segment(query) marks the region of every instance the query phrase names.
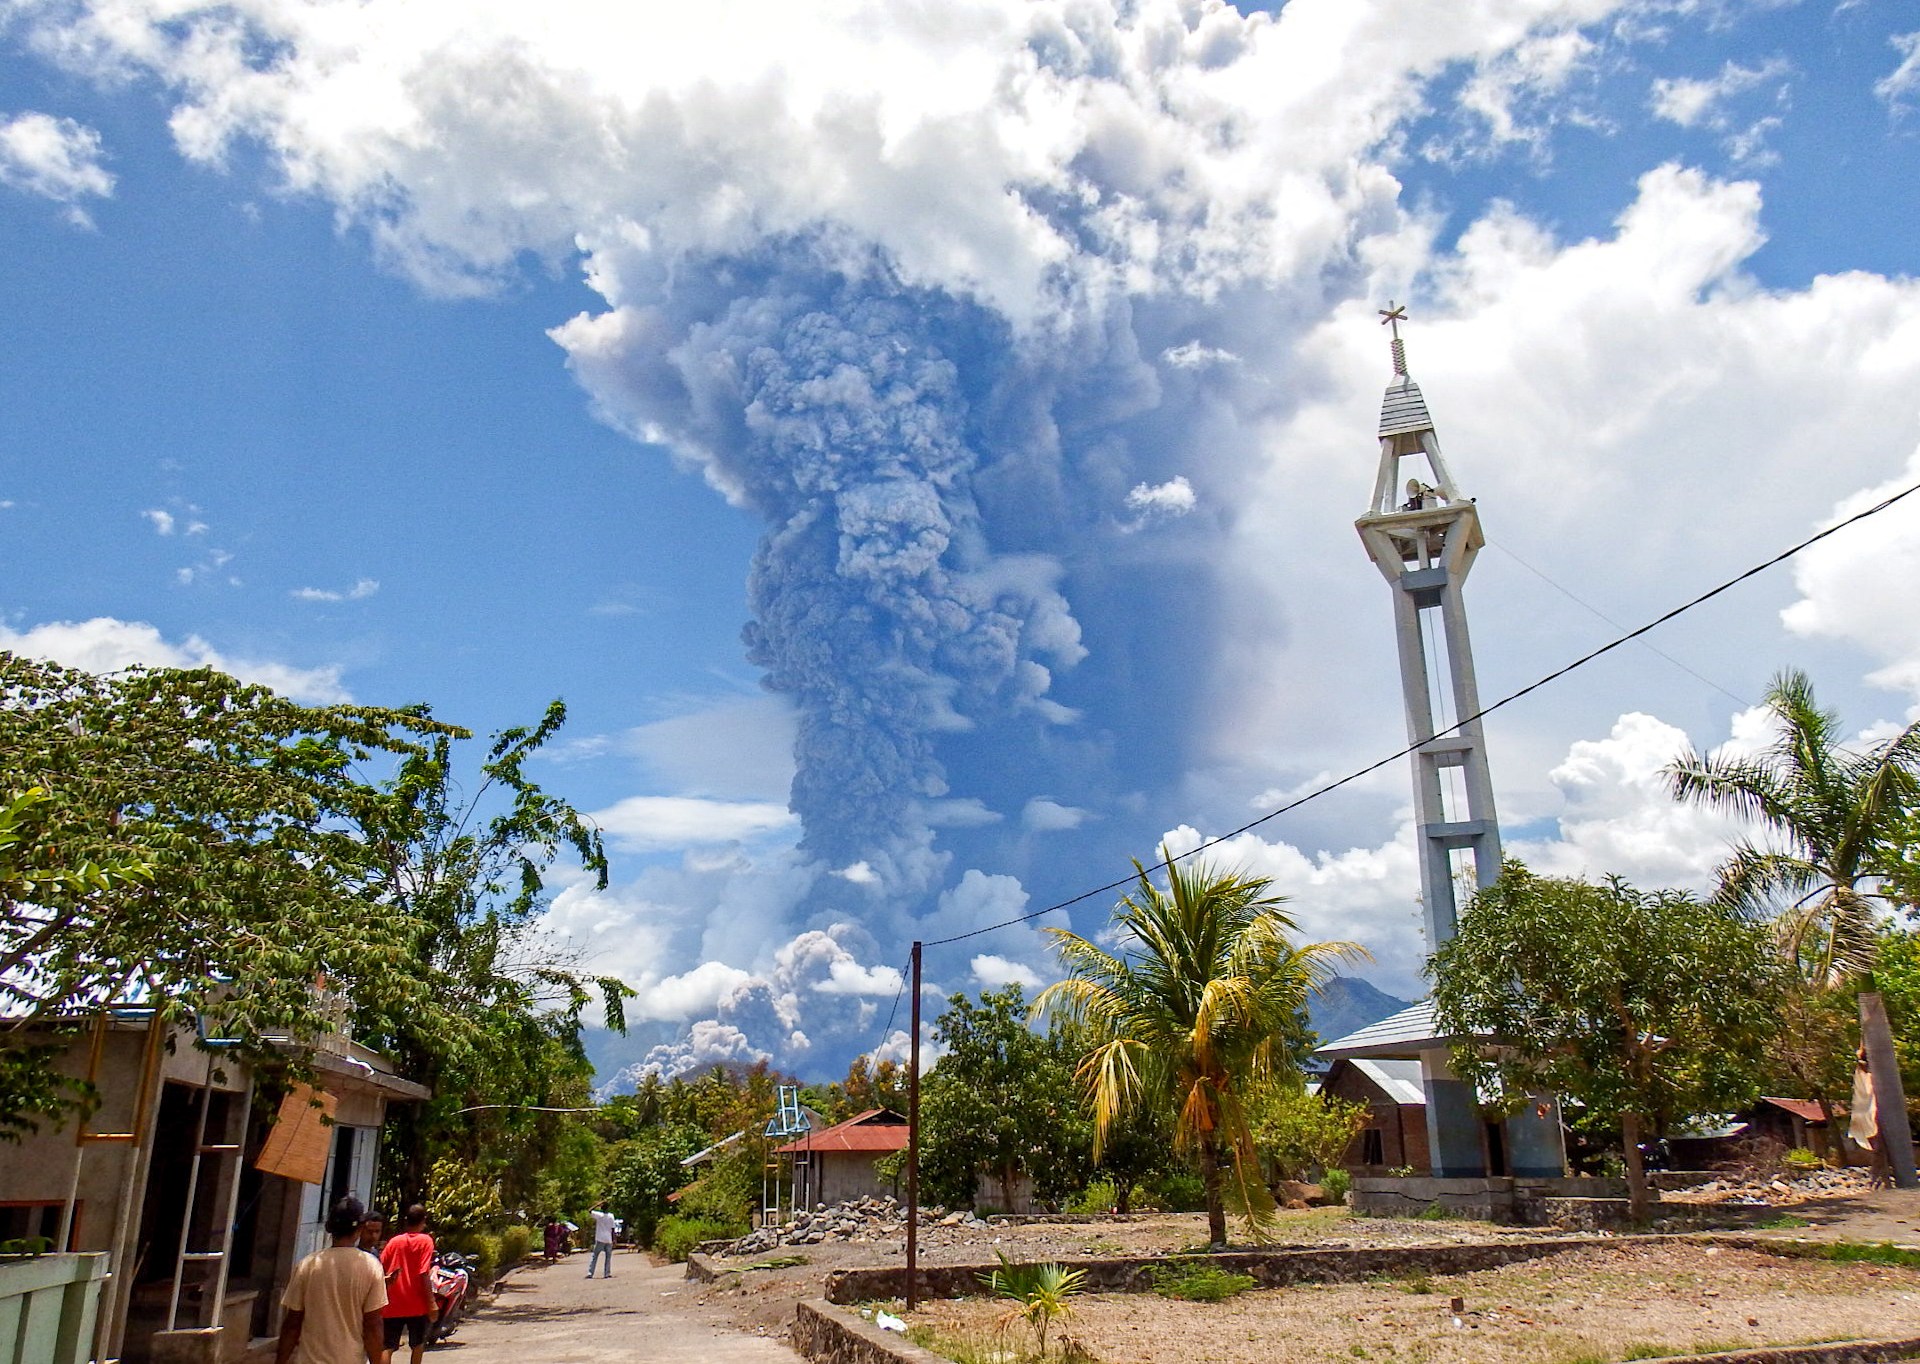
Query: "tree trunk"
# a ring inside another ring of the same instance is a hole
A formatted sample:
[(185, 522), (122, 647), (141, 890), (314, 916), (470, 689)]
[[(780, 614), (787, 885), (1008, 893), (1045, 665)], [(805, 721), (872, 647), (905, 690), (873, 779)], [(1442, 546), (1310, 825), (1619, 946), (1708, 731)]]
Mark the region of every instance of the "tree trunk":
[(1647, 1174), (1640, 1145), (1641, 1135), (1641, 1117), (1631, 1113), (1623, 1116), (1622, 1125), (1625, 1164), (1628, 1187), (1630, 1219), (1637, 1225), (1649, 1221), (1651, 1210)]
[(1011, 1166), (1003, 1164), (998, 1173), (1001, 1196), (1001, 1212), (1010, 1214), (1017, 1211), (1013, 1205), (1013, 1191), (1014, 1171)]
[(1121, 1180), (1116, 1182), (1117, 1194), (1115, 1212), (1122, 1214), (1130, 1213), (1130, 1202), (1133, 1185), (1131, 1180)]
[[(1841, 1125), (1836, 1122), (1831, 1100), (1823, 1092), (1815, 1092), (1814, 1099), (1823, 1114), (1824, 1128), (1818, 1140), (1819, 1153), (1825, 1160), (1835, 1160), (1837, 1151), (1837, 1163), (1843, 1167), (1849, 1166), (1851, 1162)], [(1836, 1144), (1835, 1137), (1836, 1133), (1842, 1134)]]
[(1872, 989), (1860, 993), (1859, 1004), (1862, 1038), (1875, 1098), (1875, 1108), (1879, 1131), (1879, 1147), (1889, 1159), (1894, 1185), (1905, 1190), (1920, 1187), (1905, 1096), (1893, 1040), (1882, 996)]
[(1201, 1169), (1207, 1205), (1210, 1244), (1217, 1249), (1224, 1248), (1227, 1241), (1223, 1192), (1217, 1140), (1214, 1133), (1209, 1133), (1203, 1138), (1200, 1151)]

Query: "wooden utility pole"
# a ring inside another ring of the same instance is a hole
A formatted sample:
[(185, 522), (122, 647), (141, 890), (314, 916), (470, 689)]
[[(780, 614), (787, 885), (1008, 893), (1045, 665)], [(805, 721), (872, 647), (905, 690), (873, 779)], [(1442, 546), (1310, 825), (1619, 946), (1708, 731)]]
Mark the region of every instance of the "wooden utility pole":
[(911, 948), (910, 987), (912, 995), (910, 1012), (909, 1131), (907, 1170), (906, 1292), (905, 1303), (907, 1311), (915, 1310), (918, 1300), (917, 1252), (917, 1229), (919, 1217), (918, 1172), (920, 1122), (920, 1050), (922, 942), (915, 941)]

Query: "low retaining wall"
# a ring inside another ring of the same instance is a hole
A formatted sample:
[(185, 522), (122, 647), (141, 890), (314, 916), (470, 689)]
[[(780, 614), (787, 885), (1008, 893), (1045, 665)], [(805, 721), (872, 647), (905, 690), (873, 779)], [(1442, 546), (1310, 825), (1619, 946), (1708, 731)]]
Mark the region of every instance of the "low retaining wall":
[(1558, 1227), (1569, 1230), (1617, 1229), (1629, 1223), (1625, 1181), (1595, 1178), (1495, 1177), (1447, 1178), (1417, 1177), (1365, 1177), (1353, 1179), (1347, 1202), (1357, 1216), (1416, 1217), (1437, 1206), (1454, 1216), (1505, 1224)]
[[(1543, 1238), (1533, 1240), (1432, 1246), (1244, 1251), (1192, 1257), (1123, 1257), (1070, 1261), (1070, 1267), (1086, 1273), (1086, 1292), (1141, 1292), (1151, 1289), (1151, 1271), (1176, 1259), (1193, 1258), (1229, 1271), (1251, 1275), (1261, 1287), (1477, 1272), (1594, 1245), (1591, 1239)], [(824, 1290), (827, 1301), (838, 1304), (904, 1298), (907, 1281), (904, 1266), (842, 1269), (828, 1274)], [(981, 1277), (992, 1272), (998, 1264), (924, 1265), (919, 1267), (920, 1292), (929, 1297), (956, 1298), (984, 1294)], [(1686, 1239), (1678, 1237), (1635, 1238), (1655, 1242)]]
[(1647, 1364), (1888, 1364), (1920, 1357), (1920, 1336), (1901, 1340), (1858, 1341), (1796, 1346), (1762, 1347), (1699, 1355), (1671, 1356), (1643, 1362)]
[[(823, 1300), (797, 1303), (791, 1341), (798, 1353), (815, 1364), (946, 1364), (943, 1358), (906, 1340), (900, 1334), (883, 1331), (851, 1312)], [(1662, 1357), (1644, 1364), (1888, 1364), (1920, 1357), (1920, 1336), (1903, 1339), (1752, 1348), (1706, 1354)]]
[(942, 1356), (908, 1342), (900, 1334), (883, 1331), (852, 1313), (840, 1309), (825, 1301), (804, 1301), (797, 1304), (791, 1342), (802, 1356), (819, 1364), (949, 1364)]

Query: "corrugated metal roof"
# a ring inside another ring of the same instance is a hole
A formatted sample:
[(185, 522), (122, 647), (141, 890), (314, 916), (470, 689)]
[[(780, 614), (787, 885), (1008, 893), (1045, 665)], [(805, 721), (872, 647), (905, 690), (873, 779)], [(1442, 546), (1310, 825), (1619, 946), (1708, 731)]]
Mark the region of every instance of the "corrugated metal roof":
[(1400, 376), (1386, 389), (1382, 407), (1378, 435), (1382, 437), (1434, 429), (1419, 386), (1408, 376)]
[(1436, 1035), (1432, 1001), (1421, 1001), (1402, 1011), (1318, 1048), (1313, 1055), (1326, 1060), (1363, 1057), (1399, 1059), (1414, 1058), (1422, 1051), (1446, 1045), (1450, 1038)]
[(1425, 1103), (1420, 1064), (1417, 1060), (1377, 1059), (1353, 1058), (1349, 1062), (1397, 1104), (1419, 1106)]
[(776, 1153), (889, 1152), (903, 1149), (908, 1145), (909, 1129), (906, 1120), (886, 1109), (874, 1109), (858, 1115), (834, 1126), (776, 1148)]
[[(1773, 1105), (1811, 1123), (1825, 1123), (1826, 1117), (1818, 1103), (1813, 1100), (1768, 1096), (1763, 1096), (1756, 1103)], [(1846, 1115), (1846, 1105), (1835, 1104), (1833, 1109), (1837, 1115)]]

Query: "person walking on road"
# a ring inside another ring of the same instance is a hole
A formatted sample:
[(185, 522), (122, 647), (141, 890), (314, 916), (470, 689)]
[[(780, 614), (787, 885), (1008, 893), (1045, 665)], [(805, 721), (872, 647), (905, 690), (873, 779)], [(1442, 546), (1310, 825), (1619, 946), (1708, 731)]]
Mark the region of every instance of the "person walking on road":
[(411, 1349), (411, 1364), (421, 1364), (432, 1325), (435, 1304), (432, 1292), (431, 1273), (436, 1247), (426, 1228), (427, 1214), (423, 1205), (416, 1203), (406, 1209), (402, 1232), (389, 1240), (380, 1255), (387, 1285), (388, 1301), (383, 1313), (385, 1360), (390, 1361), (405, 1332)]
[(614, 1238), (617, 1221), (609, 1209), (608, 1200), (604, 1199), (591, 1212), (594, 1226), (594, 1239), (586, 1278), (593, 1279), (595, 1268), (604, 1253), (605, 1259), (605, 1269), (603, 1277), (611, 1279)]
[(296, 1268), (282, 1298), (284, 1312), (274, 1364), (382, 1364), (381, 1313), (388, 1299), (380, 1264), (359, 1248), (358, 1238), (365, 1211), (359, 1200), (346, 1196), (333, 1206), (324, 1224), (333, 1244), (305, 1258)]

